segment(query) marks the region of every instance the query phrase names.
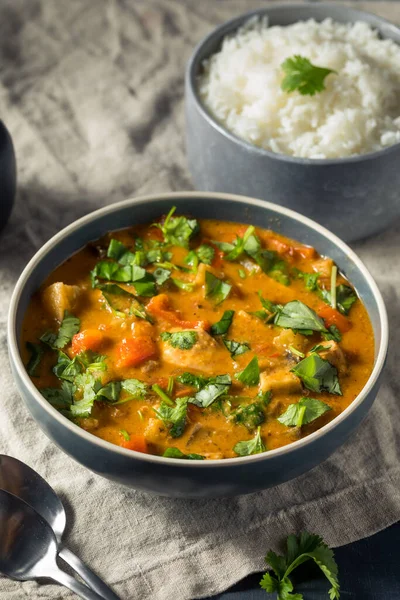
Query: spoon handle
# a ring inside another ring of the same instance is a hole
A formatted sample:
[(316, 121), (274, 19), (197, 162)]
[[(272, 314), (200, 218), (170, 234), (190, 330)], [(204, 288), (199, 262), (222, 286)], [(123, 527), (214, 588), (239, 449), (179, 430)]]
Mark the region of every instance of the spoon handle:
[(104, 597), (98, 594), (83, 584), (74, 579), (74, 578), (60, 569), (54, 568), (48, 576), (53, 580), (68, 588), (73, 591), (77, 595), (85, 600), (104, 600)]
[(69, 566), (73, 568), (76, 573), (96, 592), (101, 595), (104, 600), (120, 600), (120, 598), (92, 571), (81, 561), (82, 560), (64, 546), (60, 551), (59, 555)]

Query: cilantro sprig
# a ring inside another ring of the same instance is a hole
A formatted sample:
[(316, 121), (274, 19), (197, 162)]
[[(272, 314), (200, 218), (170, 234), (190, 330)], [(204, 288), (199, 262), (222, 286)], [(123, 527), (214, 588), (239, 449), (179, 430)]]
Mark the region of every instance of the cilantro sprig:
[(310, 423), (318, 418), (327, 412), (331, 410), (331, 407), (323, 402), (317, 399), (307, 397), (303, 397), (296, 403), (290, 404), (287, 408), (285, 412), (278, 417), (279, 422), (289, 427), (300, 427)]
[(277, 593), (277, 600), (303, 600), (303, 594), (292, 593), (294, 588), (289, 576), (298, 566), (310, 560), (314, 561), (322, 571), (332, 586), (329, 591), (330, 600), (339, 600), (340, 596), (340, 588), (338, 578), (338, 568), (335, 560), (333, 551), (329, 548), (320, 536), (306, 532), (302, 532), (299, 536), (292, 535), (288, 536), (286, 544), (287, 548), (286, 554), (281, 556), (272, 551), (268, 552), (265, 558), (266, 563), (271, 567), (274, 574), (266, 572), (260, 582), (260, 586), (268, 593)]
[(177, 207), (172, 207), (167, 216), (162, 224), (158, 223), (152, 224), (161, 230), (163, 234), (165, 243), (171, 245), (175, 245), (187, 248), (189, 247), (189, 241), (198, 233), (200, 229), (198, 221), (195, 219), (189, 219), (183, 216), (174, 216)]
[(325, 79), (328, 75), (338, 73), (331, 69), (317, 66), (313, 64), (306, 57), (299, 55), (295, 55), (286, 59), (281, 65), (282, 70), (286, 73), (281, 83), (281, 89), (286, 92), (298, 91), (302, 95), (308, 95), (312, 96), (319, 92), (325, 90)]
[(57, 335), (53, 332), (47, 332), (40, 337), (41, 341), (53, 349), (61, 349), (71, 342), (73, 336), (80, 331), (80, 319), (71, 314), (66, 310)]

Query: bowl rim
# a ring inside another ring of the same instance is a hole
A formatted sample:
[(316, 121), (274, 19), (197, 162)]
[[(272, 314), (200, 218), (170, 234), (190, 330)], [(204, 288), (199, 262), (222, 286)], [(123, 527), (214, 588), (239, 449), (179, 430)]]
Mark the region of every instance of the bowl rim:
[[(398, 36), (400, 46), (400, 27), (387, 19), (368, 11), (337, 4), (332, 2), (323, 2), (319, 3), (280, 3), (245, 12), (224, 22), (213, 29), (201, 39), (192, 52), (186, 67), (185, 78), (186, 88), (190, 90), (197, 109), (210, 126), (236, 145), (243, 146), (245, 150), (252, 152), (261, 156), (279, 161), (303, 165), (325, 166), (357, 163), (375, 159), (396, 152), (400, 147), (400, 141), (390, 146), (375, 151), (342, 158), (311, 158), (294, 156), (282, 153), (277, 153), (251, 143), (230, 131), (209, 112), (200, 98), (197, 89), (195, 68), (199, 61), (198, 56), (205, 45), (214, 38), (221, 39), (231, 33), (249, 19), (255, 16), (262, 15), (266, 16), (279, 10), (284, 10), (289, 13), (293, 9), (311, 12), (315, 9), (330, 9), (341, 10), (347, 14), (356, 14), (359, 19), (375, 27), (364, 18), (371, 17), (379, 23), (388, 27)], [(312, 15), (308, 15), (307, 19), (313, 19)], [(327, 15), (323, 18), (335, 18)]]
[(162, 200), (173, 201), (180, 198), (215, 199), (219, 201), (243, 203), (268, 209), (279, 216), (291, 218), (302, 223), (330, 240), (350, 257), (365, 279), (376, 301), (381, 329), (381, 340), (371, 375), (359, 394), (346, 409), (331, 421), (316, 431), (303, 438), (285, 446), (250, 456), (190, 462), (190, 467), (199, 468), (207, 468), (229, 467), (267, 460), (271, 460), (309, 445), (337, 427), (361, 405), (376, 384), (384, 365), (388, 347), (388, 319), (385, 305), (381, 294), (372, 276), (356, 253), (333, 233), (310, 219), (290, 209), (262, 200), (228, 193), (196, 192), (192, 191), (160, 193), (131, 198), (100, 208), (74, 221), (52, 237), (38, 250), (25, 267), (18, 279), (11, 298), (8, 316), (7, 333), (10, 360), (25, 389), (44, 410), (47, 414), (72, 433), (82, 438), (94, 446), (136, 460), (140, 459), (148, 463), (160, 463), (167, 466), (188, 467), (187, 461), (141, 453), (121, 447), (97, 437), (71, 422), (49, 403), (40, 393), (31, 380), (22, 361), (18, 346), (16, 319), (18, 306), (26, 284), (30, 277), (31, 272), (51, 250), (66, 238), (72, 235), (84, 225), (131, 205), (143, 205)]

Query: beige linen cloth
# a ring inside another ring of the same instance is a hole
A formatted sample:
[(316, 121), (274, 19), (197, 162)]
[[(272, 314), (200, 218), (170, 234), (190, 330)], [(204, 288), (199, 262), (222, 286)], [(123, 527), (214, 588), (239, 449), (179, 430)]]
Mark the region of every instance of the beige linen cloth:
[[(190, 501), (156, 497), (120, 487), (86, 470), (52, 444), (33, 421), (17, 393), (7, 361), (6, 324), (9, 299), (18, 276), (28, 260), (47, 239), (72, 220), (96, 208), (133, 195), (192, 188), (184, 151), (183, 68), (194, 44), (215, 25), (243, 11), (263, 4), (262, 0), (188, 0), (67, 0), (3, 0), (0, 7), (0, 114), (12, 133), (18, 159), (19, 193), (11, 221), (0, 237), (0, 387), (1, 391), (0, 452), (16, 456), (36, 469), (63, 498), (68, 515), (67, 545), (106, 580), (124, 600), (185, 600), (216, 594), (249, 573), (263, 568), (263, 556), (270, 547), (277, 549), (285, 535), (305, 529), (322, 534), (329, 545), (338, 546), (372, 534), (400, 519), (400, 423), (398, 349), (400, 344), (399, 287), (399, 222), (386, 232), (355, 246), (379, 284), (387, 303), (392, 337), (386, 375), (373, 409), (354, 437), (325, 463), (296, 480), (259, 494), (229, 499)], [(21, 584), (2, 578), (0, 582), (0, 600), (72, 598), (73, 594), (55, 585)], [(395, 3), (358, 3), (354, 3), (400, 22), (400, 6)]]

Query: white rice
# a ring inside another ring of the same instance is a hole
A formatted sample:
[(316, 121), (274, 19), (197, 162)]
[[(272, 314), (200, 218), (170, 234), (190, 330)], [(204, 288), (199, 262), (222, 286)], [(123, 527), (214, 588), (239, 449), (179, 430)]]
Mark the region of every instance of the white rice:
[[(400, 46), (390, 40), (379, 40), (378, 33), (365, 23), (341, 24), (328, 19), (320, 23), (310, 20), (285, 27), (268, 27), (266, 20), (253, 19), (234, 34), (225, 38), (220, 51), (204, 62), (204, 72), (199, 79), (199, 93), (209, 112), (231, 132), (251, 143), (277, 153), (317, 159), (346, 157), (375, 151), (400, 142)], [(311, 96), (304, 96), (296, 91), (289, 93), (282, 91), (281, 84), (284, 74), (281, 68), (282, 61), (294, 55), (305, 56), (315, 65), (335, 70), (338, 74), (330, 74), (325, 80), (326, 90)]]

